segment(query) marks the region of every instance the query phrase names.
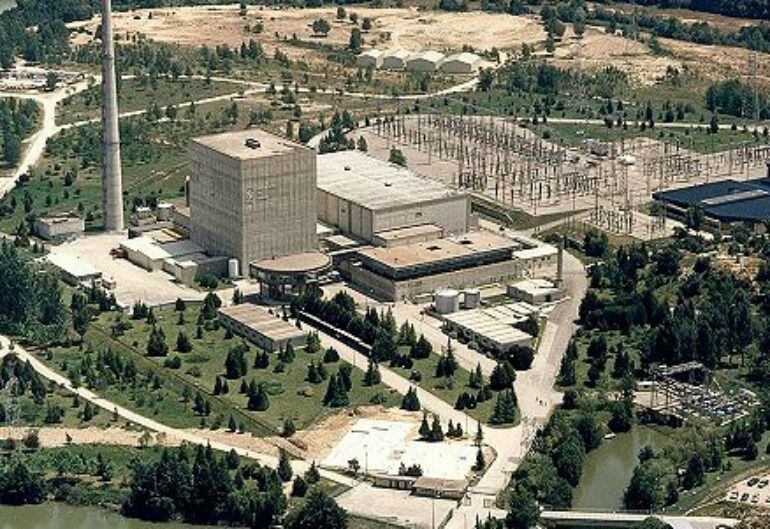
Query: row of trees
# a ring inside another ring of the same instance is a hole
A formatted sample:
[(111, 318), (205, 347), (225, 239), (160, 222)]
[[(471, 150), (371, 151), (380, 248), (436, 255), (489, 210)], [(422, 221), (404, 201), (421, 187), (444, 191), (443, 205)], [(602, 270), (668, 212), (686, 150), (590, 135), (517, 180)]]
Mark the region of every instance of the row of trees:
[(22, 149), (21, 150), (22, 141), (34, 131), (41, 111), (35, 101), (26, 99), (7, 98), (0, 100), (0, 125), (2, 152), (2, 159), (10, 166), (16, 166), (20, 160)]

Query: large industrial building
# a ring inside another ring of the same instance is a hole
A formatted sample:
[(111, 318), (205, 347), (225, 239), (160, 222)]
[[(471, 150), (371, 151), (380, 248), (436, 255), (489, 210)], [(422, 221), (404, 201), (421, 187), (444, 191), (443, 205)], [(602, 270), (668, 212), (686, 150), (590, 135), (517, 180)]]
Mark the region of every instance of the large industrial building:
[(520, 276), (522, 263), (514, 258), (513, 253), (520, 245), (515, 241), (487, 231), (474, 231), (464, 235), (393, 247), (382, 248), (368, 247), (357, 251), (358, 261), (350, 265), (349, 272), (353, 283), (374, 296), (391, 301), (431, 293), (442, 288), (463, 288), (503, 281)]
[(435, 51), (425, 51), (414, 54), (405, 61), (405, 66), (408, 71), (417, 72), (434, 72), (438, 70), (445, 57), (442, 53)]
[(190, 235), (192, 240), (213, 255), (223, 255), (236, 258), (243, 270), (250, 262), (313, 251), (316, 247), (316, 154), (314, 150), (260, 130), (251, 129), (244, 131), (232, 132), (193, 139), (189, 150), (191, 163), (190, 196)]
[(706, 225), (718, 229), (728, 228), (730, 224), (741, 222), (754, 227), (762, 227), (764, 221), (770, 219), (770, 177), (748, 181), (725, 180), (654, 193), (653, 198), (663, 204), (665, 214), (677, 218), (683, 218), (690, 207), (700, 206), (704, 214)]
[[(393, 230), (433, 225), (429, 230), (435, 232), (437, 226), (442, 235), (461, 234), (469, 230), (470, 218), (470, 200), (467, 194), (458, 192), (440, 183), (420, 177), (407, 168), (379, 160), (358, 151), (337, 152), (318, 156), (318, 183), (317, 204), (318, 220), (337, 227), (342, 233), (371, 242), (376, 238), (388, 238), (390, 245), (397, 234), (382, 234)], [(403, 235), (411, 237), (416, 235), (414, 229)]]

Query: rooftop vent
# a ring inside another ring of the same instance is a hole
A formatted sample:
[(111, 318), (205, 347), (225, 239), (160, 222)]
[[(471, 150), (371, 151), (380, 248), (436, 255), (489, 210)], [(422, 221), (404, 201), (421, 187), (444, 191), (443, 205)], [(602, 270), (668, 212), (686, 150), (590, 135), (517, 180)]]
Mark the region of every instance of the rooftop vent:
[(351, 169), (351, 167), (346, 165), (345, 167), (344, 165), (344, 170), (346, 171), (350, 171)]
[(248, 148), (253, 149), (255, 150), (260, 148), (261, 144), (258, 139), (250, 138), (245, 141), (245, 146)]

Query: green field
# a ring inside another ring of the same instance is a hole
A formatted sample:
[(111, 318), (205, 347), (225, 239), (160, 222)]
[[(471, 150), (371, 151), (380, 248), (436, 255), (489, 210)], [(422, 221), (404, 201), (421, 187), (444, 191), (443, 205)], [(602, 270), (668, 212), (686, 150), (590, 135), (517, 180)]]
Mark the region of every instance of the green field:
[(603, 125), (593, 124), (559, 123), (551, 122), (535, 126), (530, 124), (531, 129), (552, 141), (568, 147), (577, 147), (588, 138), (608, 142), (626, 141), (639, 137), (646, 137), (663, 141), (690, 150), (701, 153), (712, 153), (743, 145), (753, 145), (766, 144), (769, 140), (761, 134), (757, 137), (741, 128), (734, 131), (720, 129), (716, 134), (712, 134), (707, 131), (707, 125), (694, 125), (690, 128), (668, 128), (657, 126), (653, 129), (639, 130), (630, 123), (627, 131), (621, 127), (609, 128)]
[[(298, 429), (306, 428), (336, 411), (324, 406), (322, 402), (327, 386), (326, 382), (312, 384), (306, 381), (309, 361), (321, 362), (322, 353), (311, 355), (303, 350), (297, 350), (294, 362), (285, 365), (283, 372), (276, 372), (276, 366), (279, 362), (275, 353), (270, 353), (270, 366), (266, 369), (258, 369), (253, 366), (258, 349), (251, 344), (247, 354), (248, 374), (244, 377), (227, 381), (229, 392), (216, 399), (226, 409), (238, 410), (263, 426), (266, 431), (277, 431), (285, 419), (291, 419)], [(146, 362), (152, 362), (157, 370), (167, 376), (176, 378), (206, 394), (212, 394), (216, 376), (224, 377), (225, 372), (224, 365), (228, 351), (242, 341), (236, 337), (226, 339), (224, 329), (204, 331), (201, 339), (196, 338), (197, 309), (190, 307), (185, 313), (185, 323), (178, 326), (178, 314), (171, 308), (156, 310), (157, 326), (164, 331), (170, 351), (169, 356), (179, 356), (182, 366), (178, 369), (163, 367), (164, 357), (144, 358)], [(390, 390), (383, 385), (367, 387), (362, 383), (363, 373), (360, 369), (354, 369), (351, 377), (353, 385), (349, 394), (350, 407), (369, 404), (376, 395), (382, 395), (386, 406), (400, 402), (399, 397), (391, 395)], [(144, 321), (131, 321), (133, 327), (117, 340), (136, 356), (141, 356), (145, 353), (151, 326)], [(247, 396), (239, 392), (242, 381), (250, 384), (251, 380), (265, 385), (269, 398), (270, 406), (266, 412), (246, 411)], [(193, 350), (187, 354), (174, 352), (177, 335), (183, 330), (192, 341)], [(95, 323), (95, 327), (108, 328), (114, 318), (114, 314), (105, 314)], [(341, 361), (324, 365), (329, 374), (336, 373)], [(179, 411), (172, 409), (167, 412), (173, 415)], [(174, 406), (174, 402), (165, 402), (169, 406)]]
[[(146, 110), (154, 104), (160, 107), (184, 104), (194, 101), (229, 94), (237, 94), (249, 87), (241, 84), (193, 78), (180, 78), (176, 80), (165, 77), (152, 77), (143, 75), (135, 78), (125, 78), (120, 81), (118, 103), (119, 111), (123, 113)], [(57, 110), (57, 122), (63, 124), (98, 119), (101, 111), (101, 85), (96, 85), (63, 101)]]

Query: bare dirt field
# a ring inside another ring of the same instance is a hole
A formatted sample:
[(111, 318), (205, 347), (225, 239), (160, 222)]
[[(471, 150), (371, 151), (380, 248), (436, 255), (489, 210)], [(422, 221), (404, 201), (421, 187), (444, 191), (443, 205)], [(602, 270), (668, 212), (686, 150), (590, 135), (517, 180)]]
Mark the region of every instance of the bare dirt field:
[[(233, 48), (252, 38), (261, 42), (268, 53), (281, 45), (281, 41), (294, 35), (301, 39), (316, 39), (320, 42), (338, 45), (347, 43), (354, 24), (348, 20), (336, 21), (336, 8), (320, 8), (306, 9), (250, 7), (243, 18), (237, 4), (221, 6), (201, 6), (143, 10), (114, 13), (115, 33), (124, 39), (138, 32), (156, 40), (194, 46), (227, 44)], [(542, 27), (534, 18), (507, 16), (480, 12), (458, 13), (423, 12), (413, 8), (380, 9), (361, 7), (348, 7), (346, 12), (358, 14), (360, 20), (367, 17), (372, 19), (373, 29), (364, 34), (365, 46), (398, 47), (410, 50), (436, 49), (446, 51), (458, 51), (465, 44), (481, 50), (493, 48), (508, 49), (527, 43), (541, 42), (546, 38)], [(86, 43), (99, 24), (98, 18), (90, 21), (71, 24), (86, 31), (75, 35), (75, 43)], [(328, 36), (323, 38), (313, 36), (312, 23), (321, 17), (332, 25)], [(246, 26), (252, 27), (260, 21), (264, 30), (258, 34), (247, 30)]]
[[(664, 48), (670, 51), (674, 57), (680, 60), (691, 69), (701, 74), (704, 78), (712, 80), (734, 77), (743, 77), (747, 75), (748, 69), (749, 51), (743, 48), (724, 46), (708, 46), (670, 39), (660, 39)], [(758, 53), (758, 79), (765, 84), (770, 84), (770, 54)]]
[(413, 413), (395, 409), (388, 409), (377, 406), (359, 407), (354, 411), (335, 414), (305, 430), (297, 432), (292, 439), (306, 447), (303, 454), (305, 459), (321, 461), (331, 450), (348, 432), (358, 419), (363, 418), (410, 422), (417, 429), (421, 417), (419, 413)]
[(651, 85), (665, 76), (666, 71), (669, 66), (680, 68), (682, 64), (680, 60), (670, 57), (654, 56), (646, 44), (617, 35), (609, 35), (600, 28), (590, 27), (583, 38), (578, 40), (568, 38), (557, 48), (553, 62), (556, 66), (566, 67), (582, 65), (586, 70), (595, 70), (610, 66), (614, 66), (628, 73), (634, 82), (643, 85)]

